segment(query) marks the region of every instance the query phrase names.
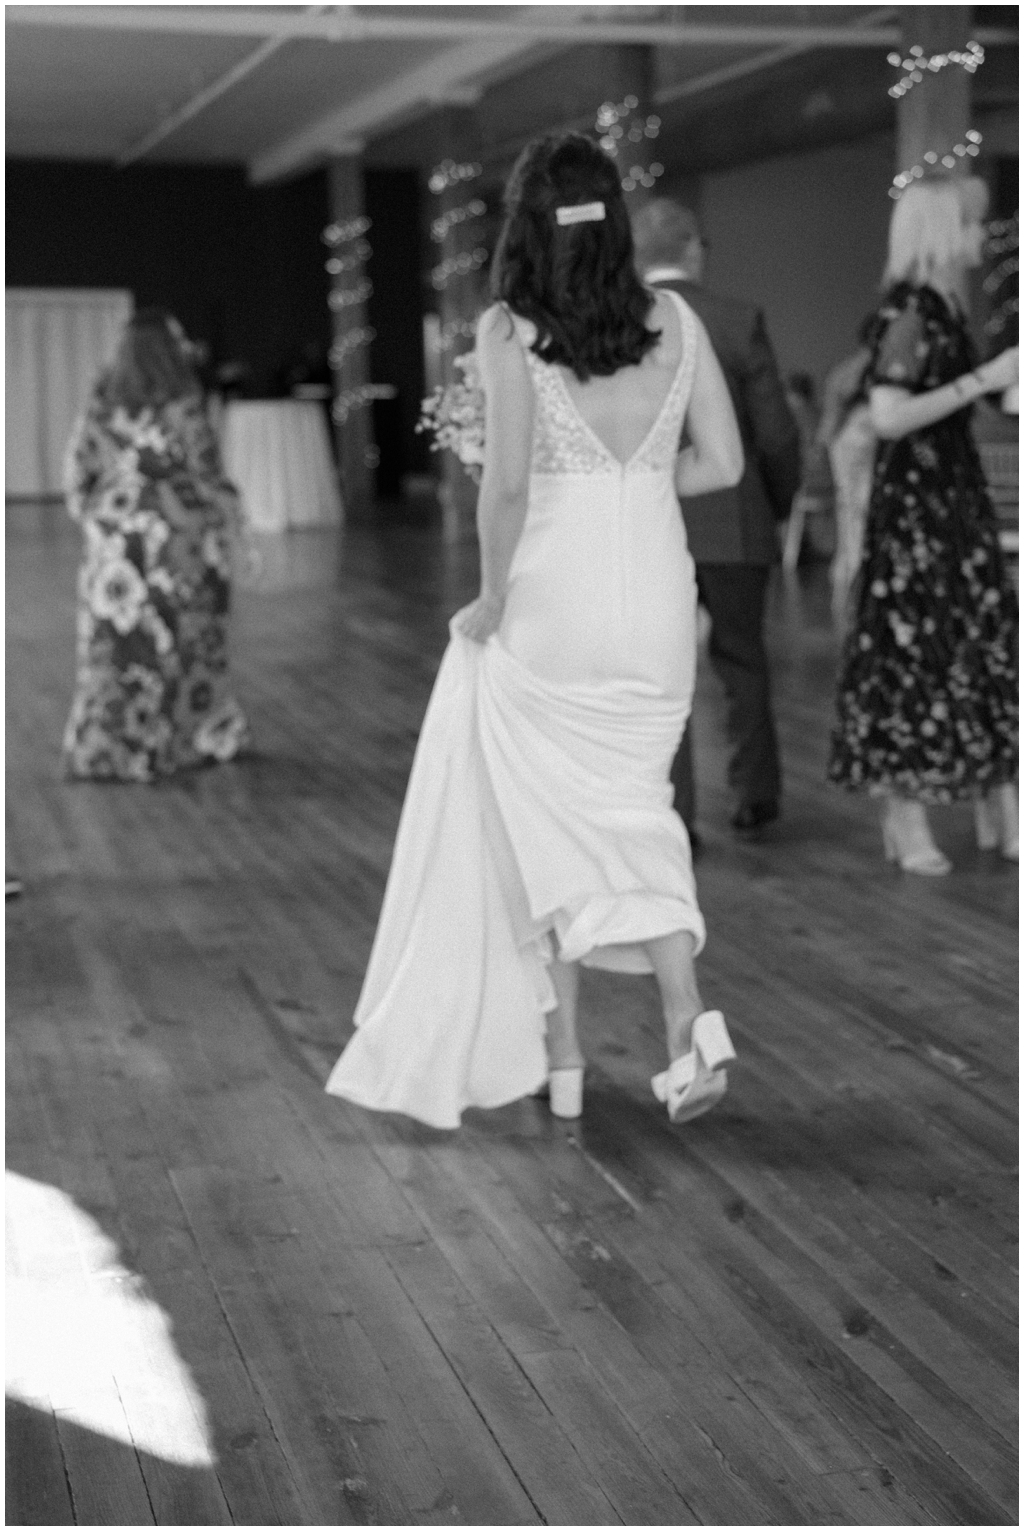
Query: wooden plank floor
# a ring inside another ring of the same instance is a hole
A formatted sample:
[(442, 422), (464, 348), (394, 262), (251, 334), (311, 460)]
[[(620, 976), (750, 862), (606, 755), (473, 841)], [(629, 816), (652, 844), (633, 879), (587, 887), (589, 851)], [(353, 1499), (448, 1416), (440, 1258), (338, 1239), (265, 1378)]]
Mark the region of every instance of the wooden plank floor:
[(973, 848), (964, 808), (936, 815), (957, 872), (936, 882), (886, 868), (870, 805), (823, 783), (836, 647), (820, 570), (773, 590), (771, 632), (787, 781), (784, 819), (757, 844), (738, 844), (727, 829), (720, 696), (703, 663), (697, 711), (704, 853), (697, 878), (711, 936), (699, 967), (706, 1001), (724, 1008), (741, 1054), (723, 1108), (681, 1130), (664, 1121), (647, 1082), (663, 1061), (654, 981), (585, 974), (586, 1114), (580, 1125), (557, 1123), (537, 1101), (472, 1116), (458, 1135), (361, 1112), (323, 1094), (322, 1083), (344, 1039), (370, 946), (410, 757), (450, 613), (471, 591), (475, 556), (422, 530), (296, 535), (268, 543), (261, 585), (238, 595), (235, 668), (257, 741), (251, 758), (160, 788), (69, 785), (59, 777), (58, 742), (70, 695), (76, 541), (55, 506), (8, 508), (8, 860), (25, 877), (26, 896), (8, 908), (9, 1266), (16, 1343), (8, 1387), (8, 1524), (973, 1525), (1016, 1524), (1014, 1068), (1016, 869)]

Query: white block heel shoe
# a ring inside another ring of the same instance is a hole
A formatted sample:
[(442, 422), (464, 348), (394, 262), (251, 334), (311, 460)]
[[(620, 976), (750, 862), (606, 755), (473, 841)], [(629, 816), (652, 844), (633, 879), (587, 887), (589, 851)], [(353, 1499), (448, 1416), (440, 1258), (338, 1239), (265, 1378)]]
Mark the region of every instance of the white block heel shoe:
[(985, 850), (998, 849), (1005, 859), (1015, 861), (1019, 860), (1019, 839), (1017, 789), (1013, 784), (1005, 784), (991, 790), (986, 796), (975, 800), (974, 809), (978, 848)]
[(903, 871), (929, 876), (941, 876), (951, 873), (952, 864), (934, 843), (924, 806), (916, 801), (889, 797), (883, 812), (881, 827), (886, 860), (897, 864)]
[(549, 1103), (552, 1114), (557, 1117), (565, 1119), (574, 1119), (582, 1116), (584, 1070), (582, 1066), (577, 1067), (551, 1068), (549, 1075)]
[(718, 1011), (705, 1011), (693, 1023), (691, 1051), (673, 1061), (668, 1070), (652, 1077), (652, 1088), (656, 1098), (666, 1104), (670, 1120), (675, 1123), (688, 1121), (706, 1112), (724, 1095), (727, 1085), (724, 1065), (736, 1056), (722, 1013)]

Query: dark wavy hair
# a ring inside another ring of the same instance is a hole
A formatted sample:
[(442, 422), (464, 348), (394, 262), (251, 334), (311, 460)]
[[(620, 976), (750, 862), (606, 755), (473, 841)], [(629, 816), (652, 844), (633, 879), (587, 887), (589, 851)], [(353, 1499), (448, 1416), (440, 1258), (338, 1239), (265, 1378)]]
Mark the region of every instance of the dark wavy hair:
[(135, 312), (125, 327), (112, 363), (99, 380), (96, 391), (104, 403), (136, 413), (146, 408), (157, 408), (177, 399), (200, 393), (200, 385), (188, 348), (172, 327), (177, 322), (168, 311), (157, 307), (146, 307)]
[[(613, 374), (624, 366), (637, 364), (657, 342), (659, 335), (645, 324), (654, 300), (635, 272), (632, 234), (617, 166), (593, 141), (577, 132), (536, 139), (521, 152), (504, 191), (505, 218), (491, 267), (492, 296), (535, 324), (538, 336), (531, 349), (543, 360), (568, 366), (581, 381)], [(600, 201), (605, 205), (605, 219), (561, 226), (556, 222), (555, 208)]]

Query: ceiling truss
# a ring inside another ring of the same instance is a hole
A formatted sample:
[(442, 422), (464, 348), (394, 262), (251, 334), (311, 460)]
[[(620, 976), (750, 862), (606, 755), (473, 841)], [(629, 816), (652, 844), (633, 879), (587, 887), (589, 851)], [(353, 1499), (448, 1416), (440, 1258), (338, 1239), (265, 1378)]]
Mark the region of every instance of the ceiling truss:
[[(897, 9), (887, 6), (829, 25), (775, 23), (770, 25), (696, 24), (650, 18), (658, 7), (629, 7), (632, 16), (621, 20), (622, 8), (585, 6), (495, 6), (492, 15), (456, 18), (433, 15), (430, 7), (408, 6), (406, 15), (322, 4), (282, 9), (259, 6), (7, 5), (7, 25), (102, 30), (185, 36), (248, 37), (259, 40), (257, 47), (171, 112), (118, 157), (120, 167), (139, 160), (292, 41), (319, 41), (329, 44), (390, 40), (456, 43), (369, 93), (306, 125), (255, 158), (249, 165), (250, 178), (258, 184), (288, 176), (327, 156), (361, 152), (367, 137), (445, 101), (475, 98), (484, 83), (510, 71), (541, 49), (606, 43), (645, 43), (658, 46), (764, 48), (763, 52), (663, 88), (656, 96), (657, 105), (704, 93), (817, 48), (879, 48), (900, 42)], [(1017, 33), (1004, 29), (980, 28), (974, 35), (983, 45), (1017, 42)]]
[(533, 52), (537, 42), (531, 35), (503, 35), (476, 39), (450, 49), (374, 91), (351, 102), (306, 127), (250, 162), (249, 179), (258, 184), (281, 178), (327, 154), (353, 152), (353, 141), (360, 147), (363, 138), (373, 130), (405, 120), (416, 110), (475, 97), (471, 84), (482, 75), (512, 68), (525, 54)]

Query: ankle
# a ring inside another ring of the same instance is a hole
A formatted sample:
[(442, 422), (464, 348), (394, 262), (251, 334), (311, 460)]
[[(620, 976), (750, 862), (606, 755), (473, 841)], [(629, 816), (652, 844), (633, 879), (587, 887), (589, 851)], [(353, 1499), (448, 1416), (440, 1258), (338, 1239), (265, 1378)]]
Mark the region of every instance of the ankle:
[(917, 799), (890, 794), (884, 799), (883, 820), (900, 829), (911, 832), (924, 834), (930, 837), (931, 831), (926, 805)]
[(563, 1045), (557, 1048), (552, 1048), (549, 1044), (548, 1051), (548, 1064), (549, 1072), (563, 1069), (582, 1068), (585, 1064), (585, 1058), (577, 1045)]
[(665, 1019), (667, 1046), (670, 1063), (685, 1055), (692, 1049), (693, 1043), (692, 1036), (694, 1023), (703, 1010), (702, 1004), (697, 1001), (692, 1004), (671, 1013), (666, 1012)]
[(1019, 833), (1018, 790), (1015, 783), (1004, 783), (993, 789), (989, 796), (990, 820), (1003, 855), (1011, 860), (1018, 860)]

